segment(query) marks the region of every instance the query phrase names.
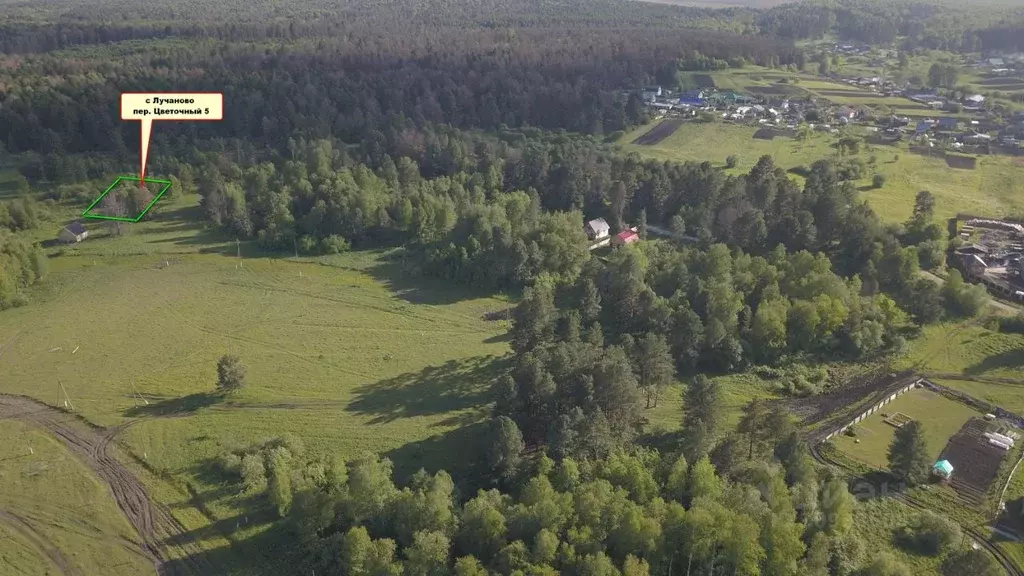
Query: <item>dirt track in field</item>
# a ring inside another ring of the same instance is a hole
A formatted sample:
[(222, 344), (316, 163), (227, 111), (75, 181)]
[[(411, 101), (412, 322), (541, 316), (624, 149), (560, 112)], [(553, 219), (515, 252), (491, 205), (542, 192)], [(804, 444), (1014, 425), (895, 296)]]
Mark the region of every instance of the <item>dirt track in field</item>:
[[(175, 562), (174, 574), (195, 575), (216, 573), (213, 566), (202, 555), (202, 550), (186, 536), (187, 530), (165, 509), (151, 499), (140, 480), (109, 453), (109, 446), (119, 433), (134, 424), (136, 420), (117, 427), (105, 429), (90, 427), (74, 416), (26, 397), (0, 394), (0, 418), (13, 418), (45, 430), (61, 441), (78, 458), (93, 470), (109, 487), (121, 511), (138, 533), (141, 540), (138, 551), (152, 560), (158, 574), (170, 576), (166, 563), (169, 558), (168, 549), (164, 543), (171, 537), (180, 542), (181, 551), (188, 558)], [(78, 574), (71, 566), (59, 564), (51, 552), (64, 559), (57, 548), (42, 546), (49, 557), (67, 574)], [(5, 515), (0, 514), (0, 520), (18, 529)]]
[(30, 542), (32, 546), (46, 556), (62, 575), (69, 576), (77, 576), (82, 574), (63, 554), (55, 544), (44, 535), (36, 530), (25, 518), (11, 512), (0, 509), (0, 523), (14, 531)]

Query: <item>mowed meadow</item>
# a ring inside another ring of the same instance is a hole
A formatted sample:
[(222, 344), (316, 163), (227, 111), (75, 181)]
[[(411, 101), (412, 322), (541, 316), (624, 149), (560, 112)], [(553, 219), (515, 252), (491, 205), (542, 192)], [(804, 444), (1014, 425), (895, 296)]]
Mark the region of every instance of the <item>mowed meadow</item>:
[[(309, 261), (262, 256), (207, 233), (191, 221), (196, 197), (178, 198), (121, 238), (106, 238), (103, 224), (89, 224), (95, 237), (50, 259), (51, 276), (33, 293), (30, 305), (0, 313), (0, 392), (26, 395), (70, 410), (103, 427), (126, 425), (118, 438), (126, 463), (135, 467), (157, 501), (169, 506), (180, 521), (212, 549), (226, 546), (222, 536), (239, 528), (232, 538), (240, 541), (263, 529), (246, 501), (214, 472), (216, 458), (227, 450), (290, 433), (300, 438), (311, 454), (351, 458), (370, 450), (392, 457), (400, 481), (419, 468), (464, 470), (471, 462), (489, 407), (489, 389), (508, 351), (506, 322), (485, 320), (485, 313), (507, 311), (507, 300), (470, 293), (449, 284), (409, 274), (385, 252), (355, 252)], [(247, 386), (226, 398), (216, 394), (216, 362), (224, 353), (238, 356), (247, 368)]]

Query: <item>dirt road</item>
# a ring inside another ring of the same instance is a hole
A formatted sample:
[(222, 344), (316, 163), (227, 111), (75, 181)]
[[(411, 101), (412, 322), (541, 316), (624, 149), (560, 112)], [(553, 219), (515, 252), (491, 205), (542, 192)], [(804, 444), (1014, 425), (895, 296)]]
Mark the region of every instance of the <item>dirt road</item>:
[[(187, 530), (165, 509), (151, 499), (140, 480), (109, 453), (109, 446), (119, 433), (135, 422), (108, 429), (91, 427), (74, 416), (26, 397), (0, 394), (0, 418), (13, 418), (45, 430), (63, 442), (71, 452), (93, 470), (109, 487), (119, 507), (140, 536), (139, 552), (152, 560), (158, 574), (170, 576), (166, 561), (173, 556), (185, 558), (174, 562), (174, 573), (189, 576), (217, 573), (213, 566), (203, 557), (201, 548), (187, 537)], [(183, 543), (175, 546), (177, 553), (172, 555), (165, 542), (170, 538)], [(0, 515), (0, 521), (10, 524), (4, 516)], [(54, 550), (58, 558), (63, 558), (59, 550)], [(65, 574), (76, 574), (61, 567)]]
[(78, 576), (82, 574), (63, 554), (58, 547), (43, 534), (39, 532), (24, 518), (12, 512), (0, 509), (0, 523), (17, 533), (27, 540), (31, 545), (48, 558), (53, 565), (63, 576)]

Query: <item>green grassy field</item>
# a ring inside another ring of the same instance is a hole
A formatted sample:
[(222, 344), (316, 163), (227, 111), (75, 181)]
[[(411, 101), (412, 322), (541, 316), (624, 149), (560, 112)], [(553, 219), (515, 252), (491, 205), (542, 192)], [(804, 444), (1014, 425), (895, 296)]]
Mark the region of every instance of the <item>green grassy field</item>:
[[(0, 314), (0, 360), (5, 364), (2, 391), (29, 395), (62, 406), (57, 381), (63, 382), (77, 413), (103, 427), (134, 422), (118, 439), (121, 461), (142, 478), (153, 498), (167, 506), (209, 554), (247, 573), (274, 573), (273, 535), (266, 516), (254, 513), (254, 502), (235, 493), (212, 468), (211, 462), (225, 450), (289, 432), (301, 438), (312, 453), (350, 457), (368, 449), (394, 458), (400, 481), (418, 468), (464, 470), (488, 415), (489, 388), (508, 351), (505, 323), (483, 321), (484, 313), (507, 308), (508, 299), (483, 296), (407, 272), (384, 251), (364, 251), (311, 259), (272, 258), (245, 243), (239, 245), (201, 227), (194, 195), (173, 199), (121, 238), (109, 237), (104, 223), (91, 223), (92, 237), (77, 247), (50, 247), (52, 276), (32, 292), (32, 304)], [(773, 385), (749, 374), (720, 377), (731, 424), (750, 397), (774, 397)], [(227, 400), (213, 395), (216, 359), (223, 353), (237, 354), (248, 367), (248, 386)], [(680, 427), (682, 385), (675, 385), (664, 393), (657, 407), (646, 412), (651, 432), (674, 432)], [(0, 551), (10, 563), (31, 564), (35, 550), (14, 535)], [(53, 229), (34, 232), (40, 241), (53, 237), (62, 217), (74, 217), (75, 208), (61, 207), (52, 219)], [(922, 349), (912, 348), (910, 356), (917, 359), (935, 347), (939, 334), (926, 331)], [(94, 512), (111, 526), (124, 522), (117, 509), (98, 507)], [(86, 544), (68, 543), (69, 549), (101, 558)], [(758, 156), (743, 156), (741, 166), (750, 167)], [(827, 142), (812, 141), (806, 145), (827, 150)], [(67, 482), (87, 482), (69, 471)]]
[[(0, 357), (4, 366), (2, 392), (25, 394), (59, 406), (58, 380), (64, 383), (76, 412), (93, 422), (107, 427), (139, 419), (119, 440), (142, 473), (157, 500), (169, 505), (185, 526), (209, 537), (208, 546), (222, 549), (226, 543), (210, 524), (230, 522), (232, 530), (251, 509), (251, 503), (226, 489), (207, 465), (224, 450), (290, 432), (300, 437), (312, 453), (353, 457), (368, 449), (394, 458), (400, 480), (421, 466), (459, 471), (471, 462), (456, 455), (470, 454), (488, 413), (489, 387), (508, 349), (505, 323), (484, 321), (484, 313), (507, 308), (507, 300), (476, 295), (420, 276), (409, 276), (383, 252), (358, 252), (310, 261), (294, 261), (256, 256), (254, 249), (241, 245), (243, 259), (236, 258), (236, 245), (203, 230), (194, 220), (194, 196), (163, 207), (156, 219), (134, 226), (125, 238), (104, 237), (102, 224), (92, 225), (94, 237), (51, 260), (51, 277), (33, 292), (31, 305), (0, 313)], [(217, 357), (235, 353), (248, 368), (248, 385), (226, 401), (214, 396)], [(264, 528), (249, 522), (232, 537), (243, 540)], [(189, 490), (204, 504), (206, 516), (196, 513)]]
[(134, 531), (121, 514), (108, 489), (92, 471), (68, 452), (61, 443), (45, 432), (15, 421), (0, 420), (0, 436), (9, 440), (0, 444), (0, 566), (5, 566), (3, 574), (62, 574), (61, 567), (47, 555), (57, 548), (71, 568), (82, 574), (129, 575), (156, 574), (152, 563), (126, 547), (124, 541), (138, 541)]
[(922, 422), (930, 458), (936, 459), (950, 438), (969, 418), (983, 414), (965, 405), (948, 399), (929, 390), (917, 389), (906, 393), (890, 403), (874, 414), (856, 425), (857, 434), (855, 438), (844, 435), (837, 436), (833, 441), (837, 448), (851, 457), (878, 468), (887, 468), (887, 449), (893, 438), (896, 429), (883, 421), (883, 414), (899, 412)]
[(897, 363), (900, 368), (912, 368), (937, 382), (1014, 412), (1024, 413), (1024, 336), (995, 332), (974, 324), (939, 324), (925, 328), (920, 338), (912, 341), (908, 354)]
[[(880, 190), (871, 187), (871, 176), (853, 183), (862, 191), (863, 196), (882, 218), (888, 221), (905, 221), (911, 214), (915, 195), (922, 190), (930, 190), (936, 197), (936, 214), (940, 219), (964, 211), (1000, 216), (1024, 211), (1024, 181), (1018, 174), (1024, 167), (1018, 164), (1019, 159), (1003, 156), (980, 156), (975, 170), (953, 169), (943, 159), (918, 155), (904, 148), (887, 145), (866, 145), (857, 156), (866, 162), (874, 155), (878, 172), (886, 176), (886, 183)], [(722, 168), (728, 155), (737, 155), (740, 163), (728, 173), (739, 174), (747, 172), (763, 154), (773, 156), (777, 164), (787, 170), (801, 166), (808, 166), (817, 160), (836, 156), (836, 136), (815, 132), (805, 143), (788, 136), (780, 136), (770, 140), (754, 138), (758, 127), (720, 122), (703, 123), (687, 122), (667, 138), (654, 145), (639, 145), (631, 143), (654, 126), (643, 126), (623, 138), (624, 148), (628, 151), (659, 160), (682, 161), (711, 161)]]
[(858, 502), (854, 508), (854, 524), (856, 532), (864, 541), (870, 557), (878, 550), (886, 550), (892, 553), (916, 574), (937, 574), (941, 559), (905, 551), (895, 544), (895, 533), (913, 519), (916, 511), (904, 504), (892, 498), (881, 498)]

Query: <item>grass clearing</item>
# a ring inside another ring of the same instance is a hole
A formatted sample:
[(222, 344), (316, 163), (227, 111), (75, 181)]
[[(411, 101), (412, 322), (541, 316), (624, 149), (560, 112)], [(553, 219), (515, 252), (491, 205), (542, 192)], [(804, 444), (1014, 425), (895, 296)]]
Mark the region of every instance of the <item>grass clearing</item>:
[(896, 428), (884, 422), (882, 414), (890, 414), (900, 412), (923, 423), (930, 458), (936, 459), (942, 451), (950, 437), (957, 432), (964, 423), (973, 416), (982, 416), (979, 412), (965, 405), (948, 399), (932, 391), (923, 389), (915, 389), (899, 397), (882, 408), (882, 409), (856, 425), (857, 434), (856, 438), (840, 435), (833, 440), (837, 448), (851, 457), (877, 468), (887, 468), (887, 450), (894, 437)]
[[(721, 387), (725, 417), (724, 427), (731, 429), (737, 425), (741, 416), (741, 408), (755, 397), (771, 399), (779, 396), (772, 383), (764, 380), (753, 374), (747, 373), (714, 377)], [(644, 415), (648, 420), (650, 430), (656, 433), (677, 431), (681, 429), (684, 390), (686, 384), (676, 383), (666, 389), (659, 400), (658, 405), (645, 411)]]
[(66, 450), (60, 442), (46, 433), (21, 422), (0, 419), (0, 436), (12, 440), (0, 444), (0, 511), (15, 517), (0, 517), (0, 562), (17, 574), (61, 574), (59, 565), (49, 558), (47, 552), (57, 549), (67, 564), (82, 574), (128, 575), (156, 574), (152, 563), (126, 547), (123, 541), (138, 541), (134, 531), (122, 515), (107, 488), (93, 472)]
[[(862, 195), (884, 220), (894, 222), (904, 221), (911, 215), (915, 196), (921, 190), (930, 190), (936, 196), (936, 217), (945, 218), (960, 212), (980, 213), (1001, 216), (1024, 211), (1024, 180), (1019, 177), (1020, 168), (1015, 158), (1004, 156), (979, 156), (975, 170), (952, 169), (943, 158), (923, 156), (912, 153), (904, 147), (885, 145), (865, 145), (857, 156), (865, 162), (875, 155), (877, 172), (886, 176), (886, 184), (878, 190), (871, 185), (871, 175), (853, 183), (862, 191)], [(736, 175), (747, 173), (762, 155), (772, 155), (779, 166), (787, 170), (798, 167), (807, 167), (817, 160), (836, 156), (835, 135), (814, 132), (806, 143), (787, 136), (776, 137), (770, 140), (754, 138), (760, 127), (751, 125), (740, 125), (716, 121), (707, 123), (685, 122), (672, 134), (653, 145), (624, 144), (624, 150), (662, 161), (709, 161), (724, 169), (725, 159), (732, 154), (739, 157), (738, 166), (726, 172)], [(656, 126), (648, 125), (639, 128), (624, 138), (624, 142), (631, 142)]]
[(936, 382), (1016, 413), (1024, 413), (1024, 379), (1021, 374), (1024, 363), (1024, 335), (995, 332), (977, 324), (939, 324), (924, 328), (920, 337), (912, 341), (908, 354), (899, 361), (899, 368), (913, 368)]
[(937, 574), (941, 559), (908, 552), (895, 544), (895, 533), (911, 521), (918, 512), (894, 498), (878, 498), (858, 502), (853, 511), (853, 519), (854, 530), (864, 540), (866, 551), (889, 550), (915, 574)]

